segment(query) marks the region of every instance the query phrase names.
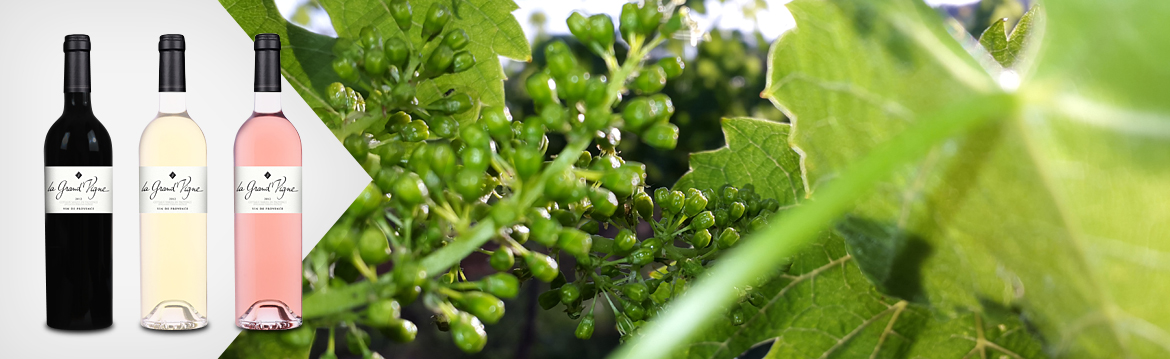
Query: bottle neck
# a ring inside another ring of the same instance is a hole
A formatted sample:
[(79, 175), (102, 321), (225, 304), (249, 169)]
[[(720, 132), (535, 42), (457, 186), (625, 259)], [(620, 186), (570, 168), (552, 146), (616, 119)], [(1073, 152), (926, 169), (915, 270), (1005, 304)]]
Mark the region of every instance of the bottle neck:
[(159, 92), (159, 113), (164, 114), (181, 114), (187, 112), (185, 97), (185, 92)]
[(255, 103), (254, 112), (260, 114), (273, 114), (282, 112), (280, 94), (280, 92), (255, 92)]
[(65, 101), (64, 113), (71, 114), (87, 114), (92, 115), (92, 109), (90, 93), (86, 92), (67, 92), (65, 95)]

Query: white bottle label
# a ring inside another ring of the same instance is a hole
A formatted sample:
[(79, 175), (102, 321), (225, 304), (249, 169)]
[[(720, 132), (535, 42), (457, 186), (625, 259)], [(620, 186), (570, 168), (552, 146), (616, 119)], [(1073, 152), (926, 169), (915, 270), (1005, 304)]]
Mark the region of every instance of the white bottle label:
[(200, 167), (141, 166), (140, 171), (139, 201), (140, 213), (207, 213), (207, 167)]
[(235, 213), (301, 213), (301, 174), (302, 168), (298, 166), (236, 166), (235, 171)]
[(108, 166), (69, 166), (67, 167), (45, 167), (45, 213), (60, 214), (89, 214), (112, 213), (112, 180), (113, 168)]

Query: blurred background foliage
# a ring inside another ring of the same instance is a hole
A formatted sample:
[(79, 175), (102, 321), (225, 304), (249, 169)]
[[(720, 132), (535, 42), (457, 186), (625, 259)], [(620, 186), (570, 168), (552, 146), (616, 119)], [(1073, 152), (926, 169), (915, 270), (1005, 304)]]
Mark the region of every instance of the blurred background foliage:
[[(751, 117), (787, 123), (783, 113), (759, 95), (765, 88), (766, 58), (770, 44), (793, 22), (782, 6), (785, 1), (765, 0), (685, 0), (687, 4), (705, 24), (706, 34), (700, 39), (676, 39), (653, 54), (654, 58), (681, 56), (686, 64), (684, 75), (670, 81), (663, 92), (672, 98), (677, 111), (673, 121), (680, 127), (679, 145), (672, 151), (657, 150), (637, 141), (623, 141), (620, 149), (624, 158), (647, 164), (647, 182), (653, 187), (671, 187), (688, 169), (689, 153), (716, 149), (725, 145), (719, 121), (724, 117)], [(537, 295), (549, 289), (546, 283), (527, 281), (518, 298), (506, 301), (508, 310), (500, 323), (485, 327), (490, 339), (482, 353), (466, 355), (433, 325), (430, 312), (418, 305), (403, 308), (402, 317), (420, 325), (416, 341), (405, 344), (390, 341), (375, 330), (370, 330), (370, 348), (388, 358), (564, 358), (602, 358), (620, 343), (611, 311), (598, 311), (596, 330), (590, 340), (579, 340), (572, 335), (578, 323), (557, 310), (542, 310), (536, 302)], [(503, 61), (508, 78), (505, 86), (507, 105), (517, 120), (534, 114), (533, 104), (526, 92), (524, 82), (528, 76), (545, 66), (544, 47), (555, 39), (567, 42), (581, 59), (595, 59), (591, 70), (601, 73), (605, 65), (567, 32), (563, 22), (574, 4), (590, 13), (604, 12), (616, 14), (623, 1), (571, 2), (529, 1), (519, 0), (522, 9), (516, 12), (532, 43), (533, 60), (529, 63)], [(1012, 27), (1035, 0), (934, 0), (926, 2), (933, 5), (956, 27), (976, 38), (994, 21), (1005, 17)], [(305, 349), (296, 347), (300, 341), (277, 333), (245, 332), (225, 352), (221, 358), (293, 357)], [(279, 0), (277, 4), (287, 19), (312, 31), (336, 37), (327, 14), (316, 0)], [(491, 273), (486, 255), (476, 253), (462, 263), (470, 281)], [(316, 332), (309, 358), (314, 358), (324, 352), (329, 333), (322, 330)], [(361, 353), (350, 353), (344, 346), (344, 332), (338, 330), (339, 358), (361, 358)], [(744, 354), (740, 358), (761, 358), (769, 346), (762, 345)], [(550, 136), (549, 154), (557, 152), (564, 144), (561, 136)], [(623, 57), (624, 47), (616, 46), (619, 58)]]

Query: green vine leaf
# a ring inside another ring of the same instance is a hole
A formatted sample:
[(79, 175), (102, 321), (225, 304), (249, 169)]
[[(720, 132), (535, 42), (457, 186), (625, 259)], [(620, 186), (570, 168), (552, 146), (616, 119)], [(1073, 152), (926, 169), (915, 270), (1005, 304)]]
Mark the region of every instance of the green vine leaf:
[(342, 80), (332, 70), (330, 64), (334, 56), (331, 51), (336, 39), (327, 36), (316, 34), (285, 20), (272, 0), (220, 0), (221, 4), (251, 38), (260, 33), (274, 33), (280, 35), (282, 45), (281, 56), (281, 73), (319, 117), (337, 113), (328, 104), (323, 95), (328, 84)]
[(752, 118), (724, 118), (722, 125), (728, 146), (716, 150), (693, 153), (690, 159), (691, 170), (677, 181), (674, 188), (704, 188), (717, 189), (726, 184), (740, 187), (752, 183), (762, 198), (775, 198), (783, 205), (793, 205), (804, 199), (805, 189), (799, 154), (789, 147), (783, 139), (788, 137), (791, 125)]
[[(376, 26), (386, 38), (393, 36), (403, 36), (413, 47), (413, 55), (418, 57), (418, 51), (423, 50), (425, 42), (421, 35), (423, 20), (432, 4), (443, 4), (453, 11), (453, 15), (441, 36), (454, 29), (463, 29), (468, 33), (469, 43), (466, 49), (476, 58), (476, 66), (462, 73), (445, 75), (419, 84), (417, 96), (421, 105), (443, 97), (448, 90), (454, 89), (459, 92), (470, 94), (487, 106), (504, 106), (504, 82), (506, 78), (500, 62), (499, 55), (521, 61), (531, 61), (531, 49), (517, 19), (510, 13), (519, 7), (511, 0), (409, 0), (412, 10), (412, 25), (406, 34), (402, 32), (389, 12), (389, 0), (321, 0), (321, 4), (328, 13), (339, 36), (347, 38), (358, 38), (360, 30), (367, 26)], [(461, 121), (472, 120), (478, 116), (478, 111), (469, 111), (455, 117)], [(429, 55), (428, 49), (422, 55)]]
[(1006, 68), (1011, 67), (1016, 63), (1020, 53), (1030, 36), (1033, 25), (1033, 20), (1039, 8), (1034, 6), (1021, 17), (1016, 26), (1009, 34), (1007, 27), (1007, 18), (1001, 19), (994, 22), (979, 38), (979, 42), (998, 63)]
[[(1170, 292), (1170, 272), (1160, 263), (1170, 256), (1170, 242), (1165, 241), (1170, 155), (1170, 108), (1163, 95), (1170, 90), (1170, 71), (1158, 61), (1170, 55), (1170, 27), (1163, 15), (1170, 12), (1169, 3), (1071, 1), (1046, 3), (1044, 35), (1036, 61), (1022, 79), (1000, 78), (997, 85), (943, 31), (937, 14), (918, 1), (797, 1), (789, 4), (799, 25), (775, 44), (770, 57), (768, 96), (792, 118), (794, 129), (789, 141), (803, 152), (813, 199), (819, 186), (834, 179), (838, 173), (928, 114), (983, 93), (1015, 90), (1021, 108), (994, 125), (985, 126), (935, 148), (923, 159), (883, 181), (874, 193), (859, 201), (838, 229), (852, 248), (869, 248), (879, 256), (896, 254), (898, 242), (921, 241), (926, 253), (917, 265), (900, 269), (884, 265), (861, 265), (866, 274), (880, 284), (884, 278), (915, 277), (921, 286), (895, 295), (929, 305), (943, 316), (966, 312), (985, 313), (988, 306), (1019, 307), (1047, 344), (1046, 351), (1057, 357), (1161, 357), (1170, 352), (1170, 310), (1151, 298)], [(1118, 41), (1119, 33), (1143, 36)], [(874, 262), (894, 263), (890, 258), (878, 258)]]

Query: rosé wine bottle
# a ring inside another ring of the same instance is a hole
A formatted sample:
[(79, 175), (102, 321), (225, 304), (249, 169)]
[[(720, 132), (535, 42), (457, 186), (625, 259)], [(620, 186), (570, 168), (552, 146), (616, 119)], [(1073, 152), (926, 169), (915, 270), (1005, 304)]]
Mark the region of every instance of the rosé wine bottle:
[(238, 132), (235, 144), (235, 288), (237, 327), (255, 330), (279, 330), (296, 328), (301, 325), (301, 174), (302, 154), (299, 134), (282, 113), (280, 102), (280, 38), (274, 34), (258, 34), (255, 39), (256, 63), (255, 88), (255, 111)]

